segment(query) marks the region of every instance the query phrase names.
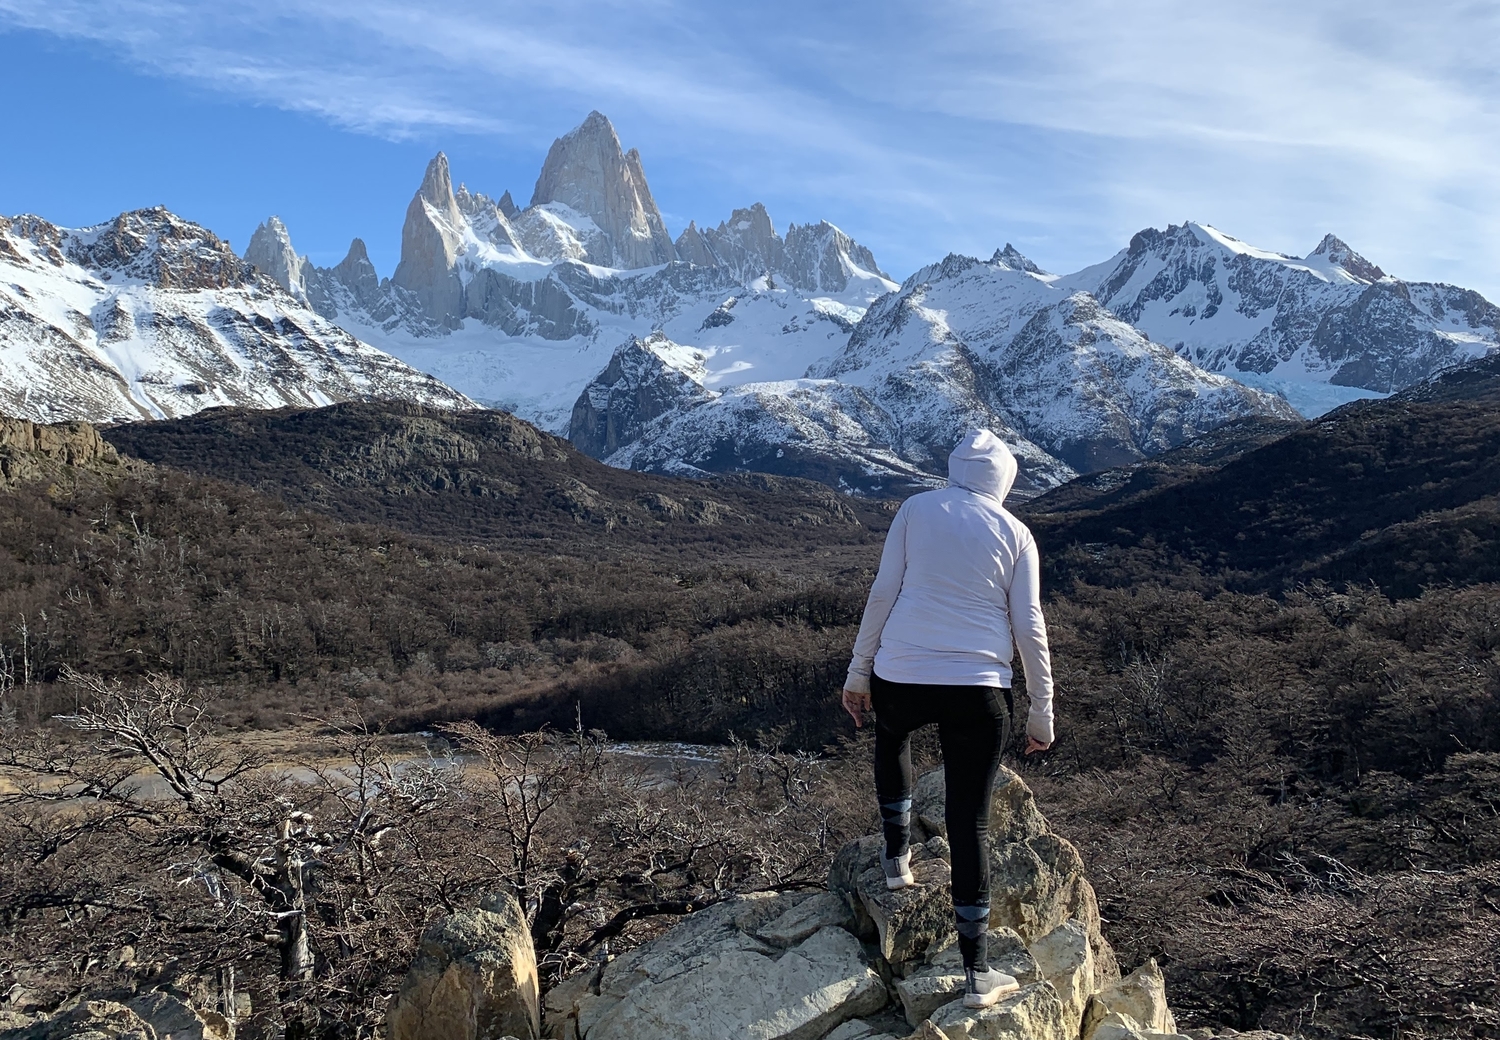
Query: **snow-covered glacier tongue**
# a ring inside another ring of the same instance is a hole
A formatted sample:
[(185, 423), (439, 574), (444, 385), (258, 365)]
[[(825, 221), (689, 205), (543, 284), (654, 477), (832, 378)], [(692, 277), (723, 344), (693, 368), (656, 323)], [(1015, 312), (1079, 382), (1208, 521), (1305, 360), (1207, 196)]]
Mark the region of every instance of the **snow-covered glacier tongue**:
[(77, 230), (61, 228), (33, 215), (0, 220), (0, 412), (40, 422), (75, 420), (106, 422), (183, 416), (217, 404), (265, 407), (322, 405), (345, 400), (393, 399), (448, 408), (473, 407), (473, 403), (434, 378), (361, 341), (308, 307), (309, 288), (300, 278), (304, 268), (279, 223), (261, 228), (254, 262), (279, 274), (280, 285), (260, 273), (213, 233), (160, 207), (125, 213), (104, 224)]
[(1284, 394), (1304, 415), (1314, 416), (1356, 397), (1384, 396), (1449, 367), (1492, 351), (1500, 344), (1500, 310), (1474, 291), (1443, 284), (1404, 281), (1390, 276), (1330, 233), (1304, 258), (1255, 248), (1207, 225), (1189, 222), (1162, 230), (1147, 228), (1133, 237), (1128, 247), (1107, 261), (1061, 279), (1063, 287), (1086, 291), (1151, 339), (1167, 345), (1203, 368)]

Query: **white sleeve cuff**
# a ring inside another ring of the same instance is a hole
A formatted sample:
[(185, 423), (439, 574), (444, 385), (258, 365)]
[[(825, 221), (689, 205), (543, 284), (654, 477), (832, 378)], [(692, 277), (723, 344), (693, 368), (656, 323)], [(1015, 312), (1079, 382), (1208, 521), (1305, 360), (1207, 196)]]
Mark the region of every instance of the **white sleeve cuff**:
[(867, 694), (871, 692), (869, 672), (857, 672), (852, 665), (845, 680), (844, 689), (857, 694)]

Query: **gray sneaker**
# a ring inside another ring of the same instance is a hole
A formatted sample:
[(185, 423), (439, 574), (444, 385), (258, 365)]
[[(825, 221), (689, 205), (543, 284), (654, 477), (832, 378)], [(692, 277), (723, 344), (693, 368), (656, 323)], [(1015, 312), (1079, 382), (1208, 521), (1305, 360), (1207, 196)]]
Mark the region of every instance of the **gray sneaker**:
[(1003, 997), (1019, 990), (1020, 984), (1013, 976), (1000, 972), (992, 967), (983, 972), (977, 972), (971, 969), (966, 972), (966, 982), (963, 1003), (965, 1008), (982, 1008), (994, 1005)]
[(886, 878), (887, 889), (894, 890), (904, 888), (916, 884), (915, 879), (910, 869), (911, 850), (909, 848), (905, 853), (893, 858), (887, 858), (882, 851), (881, 862)]

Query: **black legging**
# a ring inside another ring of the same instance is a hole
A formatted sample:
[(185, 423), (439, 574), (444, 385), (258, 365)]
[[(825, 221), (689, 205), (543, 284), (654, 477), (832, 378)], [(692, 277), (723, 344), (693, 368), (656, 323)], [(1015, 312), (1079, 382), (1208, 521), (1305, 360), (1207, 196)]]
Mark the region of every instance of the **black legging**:
[(989, 904), (988, 827), (991, 792), (1003, 749), (1009, 743), (1012, 699), (1009, 688), (898, 683), (871, 676), (872, 706), (876, 714), (875, 777), (888, 858), (907, 852), (913, 776), (910, 753), (910, 734), (922, 726), (937, 723), (943, 757), (946, 786), (945, 818), (951, 857), (951, 885), (959, 943), (966, 968), (986, 969), (986, 934)]

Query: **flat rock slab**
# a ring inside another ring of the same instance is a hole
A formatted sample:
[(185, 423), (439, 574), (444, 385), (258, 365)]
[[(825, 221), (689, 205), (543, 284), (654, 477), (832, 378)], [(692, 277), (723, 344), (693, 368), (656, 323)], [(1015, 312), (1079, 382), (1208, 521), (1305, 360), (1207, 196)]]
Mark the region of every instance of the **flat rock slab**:
[(818, 1040), (846, 1021), (881, 1009), (889, 998), (880, 976), (867, 964), (861, 943), (849, 932), (837, 927), (824, 929), (777, 957), (726, 944), (720, 952), (700, 958), (662, 981), (643, 981), (630, 988), (621, 1000), (589, 1021), (579, 1020), (582, 1040), (702, 1040), (713, 1037), (753, 1040)]

